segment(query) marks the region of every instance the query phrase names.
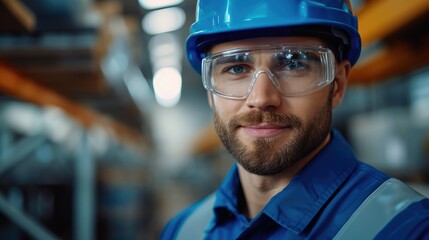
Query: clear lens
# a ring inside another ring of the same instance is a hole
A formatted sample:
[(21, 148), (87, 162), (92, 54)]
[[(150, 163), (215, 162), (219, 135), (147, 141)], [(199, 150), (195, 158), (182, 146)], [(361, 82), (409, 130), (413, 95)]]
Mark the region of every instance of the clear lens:
[(280, 93), (285, 96), (289, 96), (302, 94), (319, 89), (331, 83), (334, 78), (335, 66), (335, 58), (330, 50), (322, 47), (304, 47), (294, 46), (266, 47), (267, 46), (250, 49), (237, 49), (215, 54), (204, 58), (202, 63), (203, 81), (205, 88), (213, 93), (227, 98), (242, 99), (247, 97), (259, 75), (266, 74)]

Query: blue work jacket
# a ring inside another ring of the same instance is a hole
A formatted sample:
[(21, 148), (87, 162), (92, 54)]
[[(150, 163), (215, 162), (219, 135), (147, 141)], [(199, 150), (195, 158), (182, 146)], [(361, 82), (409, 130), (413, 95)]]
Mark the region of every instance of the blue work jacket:
[[(195, 231), (205, 231), (205, 239), (227, 240), (232, 239), (333, 239), (358, 208), (376, 189), (391, 177), (374, 168), (357, 160), (352, 150), (338, 131), (333, 130), (330, 143), (321, 150), (292, 180), (283, 190), (273, 197), (258, 215), (252, 219), (248, 219), (238, 211), (238, 204), (241, 187), (236, 164), (233, 166), (216, 192), (211, 209), (213, 213), (209, 222), (203, 229), (195, 229)], [(374, 239), (429, 239), (429, 199), (422, 197), (420, 201), (413, 202), (382, 227)], [(207, 199), (202, 199), (181, 212), (167, 224), (161, 235), (162, 240), (175, 239), (184, 222)], [(361, 239), (359, 231), (364, 232), (366, 227), (360, 226), (354, 239)], [(376, 210), (373, 216), (378, 216)], [(368, 219), (369, 224), (372, 219)]]

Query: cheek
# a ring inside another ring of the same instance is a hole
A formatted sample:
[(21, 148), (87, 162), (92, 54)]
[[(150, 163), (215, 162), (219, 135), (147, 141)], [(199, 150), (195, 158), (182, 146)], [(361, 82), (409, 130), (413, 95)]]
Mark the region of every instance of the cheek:
[(305, 121), (302, 123), (307, 123), (308, 119), (312, 117), (317, 108), (313, 105), (315, 104), (309, 104), (309, 102), (305, 101), (298, 101), (293, 104), (290, 105), (292, 106), (291, 108), (288, 112), (296, 116), (303, 121)]
[(222, 98), (214, 96), (212, 104), (213, 111), (214, 109), (218, 114), (220, 118), (224, 120), (230, 118), (239, 112), (243, 104), (242, 101), (232, 100)]
[(328, 100), (328, 93), (321, 92), (317, 92), (310, 95), (294, 98), (289, 101), (289, 105), (290, 109), (289, 112), (297, 116), (306, 123), (311, 119), (313, 119), (315, 114), (319, 113), (321, 108), (324, 108)]

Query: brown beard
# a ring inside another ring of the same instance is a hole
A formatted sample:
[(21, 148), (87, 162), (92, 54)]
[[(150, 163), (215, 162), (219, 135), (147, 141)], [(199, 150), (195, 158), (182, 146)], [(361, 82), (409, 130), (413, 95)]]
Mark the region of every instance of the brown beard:
[[(332, 121), (332, 88), (330, 95), (326, 103), (320, 110), (315, 113), (313, 118), (306, 124), (296, 116), (291, 114), (283, 114), (272, 111), (259, 111), (257, 110), (235, 116), (225, 124), (220, 118), (215, 108), (213, 108), (215, 128), (223, 144), (241, 166), (248, 172), (258, 175), (266, 176), (278, 174), (289, 169), (322, 144), (330, 132)], [(241, 125), (265, 123), (283, 126), (287, 126), (290, 130), (292, 134), (292, 140), (283, 143), (279, 146), (278, 142), (281, 137), (265, 138), (259, 138), (253, 141), (251, 147), (245, 146), (237, 136), (237, 130)]]

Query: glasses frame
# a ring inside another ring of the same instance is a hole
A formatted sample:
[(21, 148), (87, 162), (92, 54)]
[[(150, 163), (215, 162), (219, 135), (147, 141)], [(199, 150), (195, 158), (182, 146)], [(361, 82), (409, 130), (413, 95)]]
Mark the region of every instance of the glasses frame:
[[(290, 45), (262, 45), (249, 48), (235, 48), (220, 52), (208, 55), (202, 59), (202, 80), (204, 88), (214, 94), (221, 97), (238, 100), (246, 99), (252, 90), (260, 73), (265, 73), (269, 78), (276, 89), (282, 96), (287, 97), (303, 95), (319, 90), (332, 83), (335, 78), (336, 61), (333, 52), (328, 48), (321, 46), (312, 46)], [(258, 51), (288, 50), (289, 49), (316, 51), (320, 53), (322, 63), (325, 65), (325, 79), (320, 81), (320, 83), (311, 87), (295, 92), (287, 94), (283, 93), (281, 89), (279, 89), (279, 83), (269, 69), (259, 70), (254, 73), (246, 93), (242, 96), (236, 96), (230, 95), (217, 91), (213, 86), (211, 82), (211, 64), (217, 57), (234, 53)]]

